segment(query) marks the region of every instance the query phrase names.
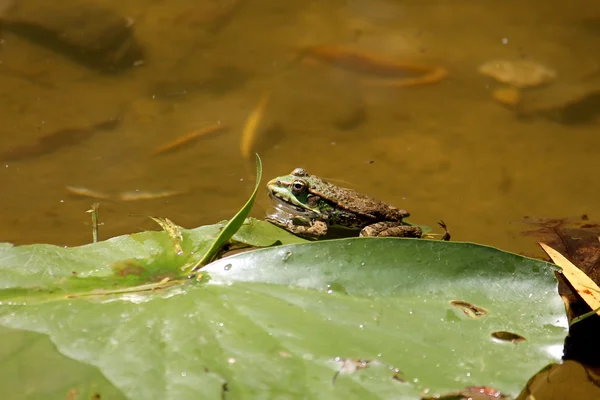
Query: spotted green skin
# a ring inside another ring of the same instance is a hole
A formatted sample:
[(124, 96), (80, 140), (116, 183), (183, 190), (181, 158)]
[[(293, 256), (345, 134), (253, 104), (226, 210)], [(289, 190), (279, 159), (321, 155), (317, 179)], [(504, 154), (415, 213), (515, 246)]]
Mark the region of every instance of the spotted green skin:
[(408, 212), (350, 189), (339, 187), (325, 181), (301, 168), (296, 168), (291, 174), (275, 178), (268, 182), (267, 187), (270, 194), (275, 203), (284, 206), (288, 213), (287, 217), (272, 215), (268, 216), (267, 220), (281, 227), (301, 236), (314, 238), (326, 235), (329, 227), (335, 227), (360, 230), (360, 236), (402, 236), (419, 237), (422, 233), (419, 228), (403, 222), (403, 218), (410, 216)]

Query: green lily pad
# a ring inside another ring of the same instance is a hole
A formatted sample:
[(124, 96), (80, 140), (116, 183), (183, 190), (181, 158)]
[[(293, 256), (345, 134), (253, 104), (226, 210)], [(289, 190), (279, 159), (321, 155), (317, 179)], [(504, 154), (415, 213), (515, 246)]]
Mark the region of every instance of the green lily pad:
[[(0, 247), (0, 300), (9, 299), (13, 302), (40, 302), (72, 296), (87, 295), (131, 288), (135, 291), (137, 286), (155, 284), (166, 278), (173, 280), (186, 279), (189, 273), (185, 267), (194, 263), (207, 252), (226, 225), (227, 221), (217, 224), (191, 229), (183, 229), (182, 255), (176, 252), (167, 233), (150, 231), (116, 237), (97, 243), (67, 249), (58, 246), (39, 244), (14, 247), (3, 242)], [(301, 243), (307, 242), (265, 221), (248, 218), (232, 238), (233, 242), (255, 247), (261, 247), (279, 244)]]
[(0, 392), (2, 398), (14, 400), (37, 399), (70, 399), (69, 394), (73, 400), (84, 399), (92, 399), (94, 395), (102, 393), (102, 398), (114, 400), (126, 399), (121, 392), (109, 382), (97, 368), (85, 363), (78, 362), (59, 353), (47, 335), (31, 332), (27, 332), (0, 327), (0, 377), (2, 382)]
[[(319, 398), (372, 398), (417, 399), (425, 389), (432, 393), (448, 392), (470, 385), (491, 385), (506, 393), (517, 394), (530, 376), (548, 363), (559, 360), (567, 327), (562, 302), (556, 293), (553, 265), (476, 244), (393, 238), (358, 238), (286, 245), (247, 252), (213, 262), (201, 270), (202, 281), (183, 279), (181, 268), (211, 245), (222, 224), (183, 231), (184, 256), (176, 256), (165, 232), (147, 232), (71, 249), (42, 245), (16, 247), (0, 246), (0, 325), (47, 335), (63, 355), (95, 367), (128, 398), (192, 399)], [(272, 229), (257, 220), (248, 220), (234, 240), (252, 235), (253, 229)], [(262, 243), (294, 241), (294, 237), (276, 228), (272, 238), (255, 240)], [(503, 342), (491, 337), (494, 332), (516, 333), (526, 339), (520, 342)], [(451, 304), (454, 300), (478, 307), (477, 319)], [(140, 291), (135, 288), (146, 287), (168, 276), (176, 284)], [(130, 265), (139, 274), (124, 275), (118, 265)], [(1, 386), (0, 398), (11, 398)], [(23, 359), (22, 363), (36, 363), (35, 359)], [(132, 289), (123, 293), (113, 288)], [(0, 359), (0, 372), (6, 362)]]

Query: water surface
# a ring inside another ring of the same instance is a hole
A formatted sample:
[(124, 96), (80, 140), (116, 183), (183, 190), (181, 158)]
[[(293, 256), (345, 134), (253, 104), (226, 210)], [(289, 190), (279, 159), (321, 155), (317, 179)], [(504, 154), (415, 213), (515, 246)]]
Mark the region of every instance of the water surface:
[[(86, 140), (45, 155), (3, 162), (0, 171), (0, 241), (77, 245), (91, 241), (86, 211), (94, 200), (68, 195), (66, 185), (81, 186), (103, 192), (183, 190), (184, 194), (170, 198), (135, 202), (101, 201), (101, 238), (158, 227), (147, 216), (164, 216), (185, 227), (213, 223), (233, 215), (251, 192), (254, 166), (240, 156), (239, 136), (246, 118), (264, 93), (271, 92), (271, 101), (261, 125), (264, 133), (256, 147), (263, 159), (266, 178), (288, 173), (296, 166), (409, 210), (415, 222), (431, 225), (442, 218), (450, 227), (455, 240), (480, 242), (513, 251), (537, 251), (532, 240), (520, 236), (522, 217), (600, 216), (597, 179), (600, 132), (597, 118), (580, 124), (562, 124), (546, 118), (518, 119), (513, 111), (493, 100), (490, 93), (500, 85), (477, 73), (477, 66), (492, 59), (532, 59), (558, 71), (555, 90), (535, 89), (547, 97), (560, 96), (562, 87), (587, 85), (585, 78), (597, 76), (600, 60), (600, 3), (578, 0), (569, 2), (507, 1), (503, 2), (358, 0), (283, 2), (274, 0), (186, 1), (96, 1), (134, 20), (135, 33), (148, 55), (144, 65), (119, 75), (103, 75), (8, 32), (3, 32), (0, 60), (0, 152), (32, 143), (53, 132), (88, 126), (119, 116), (123, 121), (116, 129), (98, 132)], [(364, 76), (334, 67), (299, 62), (293, 49), (318, 45), (340, 45), (409, 62), (443, 66), (450, 76), (439, 84), (406, 88), (367, 87), (361, 83)], [(177, 137), (220, 122), (232, 126), (228, 132), (208, 136), (174, 153), (153, 157), (150, 153), (157, 147)], [(252, 213), (261, 218), (269, 200), (264, 194)]]

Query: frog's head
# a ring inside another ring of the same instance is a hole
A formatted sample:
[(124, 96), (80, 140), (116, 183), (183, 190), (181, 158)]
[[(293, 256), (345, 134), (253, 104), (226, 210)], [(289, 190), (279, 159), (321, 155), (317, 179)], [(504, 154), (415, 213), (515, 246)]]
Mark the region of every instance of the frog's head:
[(292, 209), (297, 212), (302, 213), (320, 214), (318, 203), (319, 197), (312, 195), (309, 190), (311, 177), (305, 169), (301, 168), (296, 168), (290, 174), (273, 179), (267, 183), (267, 186), (270, 196), (278, 203), (289, 209)]

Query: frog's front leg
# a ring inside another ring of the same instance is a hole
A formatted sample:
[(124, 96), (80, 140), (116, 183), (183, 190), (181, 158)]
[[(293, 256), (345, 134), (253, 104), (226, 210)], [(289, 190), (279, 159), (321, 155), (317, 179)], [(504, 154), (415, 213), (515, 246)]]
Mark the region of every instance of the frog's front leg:
[(417, 226), (405, 225), (399, 222), (379, 222), (367, 226), (362, 229), (360, 233), (360, 237), (400, 237), (421, 238), (423, 234), (421, 228)]
[(317, 239), (327, 234), (328, 229), (327, 225), (324, 221), (316, 220), (311, 220), (303, 217), (281, 218), (271, 215), (266, 218), (266, 220), (298, 236), (310, 239)]

